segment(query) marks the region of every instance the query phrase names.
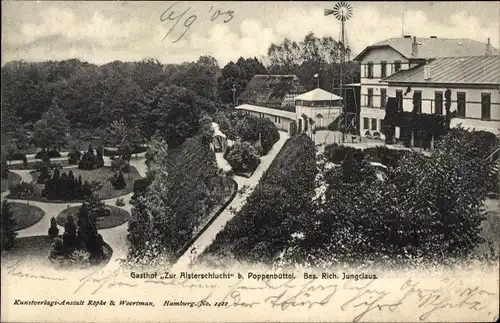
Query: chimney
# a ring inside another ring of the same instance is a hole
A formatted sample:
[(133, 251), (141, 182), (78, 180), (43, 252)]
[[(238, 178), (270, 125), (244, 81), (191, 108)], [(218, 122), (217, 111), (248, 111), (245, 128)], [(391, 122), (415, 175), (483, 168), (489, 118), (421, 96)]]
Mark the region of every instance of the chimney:
[(436, 39), (438, 37), (436, 36), (430, 36), (431, 39)]
[(430, 67), (428, 62), (426, 60), (426, 62), (424, 66), (424, 80), (428, 80), (431, 79), (431, 72)]
[(419, 56), (418, 55), (418, 45), (416, 39), (416, 37), (413, 37), (412, 50), (411, 55), (415, 57)]
[(490, 39), (489, 37), (486, 45), (486, 55), (491, 55), (491, 46)]
[(404, 38), (411, 38), (411, 35), (407, 34), (408, 35), (404, 35)]

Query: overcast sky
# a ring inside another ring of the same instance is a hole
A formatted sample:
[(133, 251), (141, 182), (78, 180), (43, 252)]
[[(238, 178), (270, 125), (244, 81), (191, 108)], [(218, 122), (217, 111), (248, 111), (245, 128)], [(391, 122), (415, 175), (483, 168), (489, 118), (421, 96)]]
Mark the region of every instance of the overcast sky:
[[(331, 36), (338, 40), (340, 25), (333, 16), (324, 17), (323, 8), (333, 7), (335, 2), (181, 2), (161, 2), (119, 1), (99, 2), (2, 1), (2, 64), (8, 61), (22, 59), (29, 61), (58, 60), (72, 58), (99, 64), (116, 60), (134, 61), (149, 57), (157, 58), (163, 63), (176, 63), (196, 59), (201, 55), (213, 55), (221, 66), (240, 57), (262, 57), (271, 43), (281, 42), (285, 37), (300, 41), (310, 30), (319, 36)], [(364, 47), (390, 37), (400, 37), (402, 33), (402, 17), (404, 12), (404, 32), (419, 37), (468, 38), (484, 42), (490, 37), (493, 45), (498, 48), (500, 36), (500, 2), (472, 2), (443, 2), (370, 2), (352, 2), (353, 16), (347, 23), (348, 42), (355, 54), (360, 52)], [(168, 31), (178, 22), (166, 38)]]

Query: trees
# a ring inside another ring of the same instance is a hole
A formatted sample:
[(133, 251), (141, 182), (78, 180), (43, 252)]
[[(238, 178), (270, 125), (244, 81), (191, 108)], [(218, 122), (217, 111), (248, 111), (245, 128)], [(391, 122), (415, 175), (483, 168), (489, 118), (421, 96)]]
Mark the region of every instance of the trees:
[(34, 139), (37, 146), (43, 149), (52, 148), (59, 148), (67, 143), (67, 133), (69, 129), (69, 124), (64, 111), (60, 108), (56, 99), (53, 99), (51, 107), (45, 113), (40, 120), (35, 123), (34, 128)]
[(13, 213), (8, 202), (4, 200), (1, 207), (1, 217), (0, 215), (1, 223), (1, 250), (7, 250), (11, 249), (14, 245), (17, 234), (14, 230), (14, 227), (16, 223), (14, 217)]
[(241, 57), (234, 63), (232, 61), (225, 65), (221, 71), (221, 75), (218, 80), (218, 95), (222, 102), (227, 103), (233, 103), (233, 85), (236, 91), (235, 97), (244, 90), (246, 86), (252, 77), (257, 74), (267, 74), (267, 70), (263, 64), (256, 58), (246, 58)]
[[(404, 264), (412, 261), (416, 258), (431, 262), (466, 258), (471, 256), (474, 249), (481, 240), (479, 233), (482, 216), (480, 209), (487, 190), (484, 184), (488, 175), (489, 162), (484, 160), (481, 150), (470, 138), (468, 132), (462, 129), (454, 130), (443, 136), (429, 158), (417, 153), (408, 153), (403, 156), (396, 167), (388, 169), (388, 178), (383, 181), (373, 180), (364, 175), (355, 185), (343, 180), (343, 169), (336, 168), (329, 171), (327, 178), (328, 185), (325, 195), (325, 202), (317, 202), (316, 210), (304, 227), (305, 239), (289, 244), (287, 258), (293, 263), (305, 261), (314, 266), (331, 266), (336, 263), (365, 264), (370, 261), (376, 261), (383, 265)], [(367, 168), (366, 164), (361, 166), (362, 171)]]
[(143, 97), (139, 104), (140, 106), (138, 117), (139, 121), (139, 129), (150, 138), (151, 138), (156, 131), (163, 137), (168, 145), (174, 147), (178, 146), (183, 143), (185, 139), (191, 137), (198, 132), (200, 125), (201, 110), (207, 111), (211, 109), (207, 102), (192, 91), (182, 87), (172, 85), (170, 86), (157, 86)]
[[(294, 74), (298, 76), (302, 83), (311, 89), (316, 87), (317, 81), (313, 79), (313, 75), (318, 73), (320, 86), (326, 90), (331, 91), (333, 86), (338, 88), (339, 82), (339, 52), (341, 45), (331, 37), (325, 37), (319, 38), (310, 31), (301, 42), (296, 42), (287, 38), (282, 42), (278, 44), (271, 44), (267, 54), (269, 62), (268, 71), (272, 74)], [(343, 84), (349, 84), (355, 82), (359, 82), (360, 77), (358, 64), (354, 62), (348, 62), (343, 67)]]
[(250, 173), (254, 171), (260, 163), (260, 159), (258, 154), (255, 148), (248, 142), (236, 142), (235, 144), (227, 149), (224, 155), (224, 157), (228, 162), (231, 166), (234, 172), (239, 173)]

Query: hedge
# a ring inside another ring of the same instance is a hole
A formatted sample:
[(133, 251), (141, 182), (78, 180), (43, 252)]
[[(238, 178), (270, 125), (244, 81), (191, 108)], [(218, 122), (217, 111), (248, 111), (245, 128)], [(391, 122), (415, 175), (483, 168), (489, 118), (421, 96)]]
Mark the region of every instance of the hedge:
[(40, 151), (35, 155), (35, 159), (42, 159), (45, 157), (43, 156), (48, 156), (50, 158), (57, 158), (61, 157), (60, 153), (57, 151)]

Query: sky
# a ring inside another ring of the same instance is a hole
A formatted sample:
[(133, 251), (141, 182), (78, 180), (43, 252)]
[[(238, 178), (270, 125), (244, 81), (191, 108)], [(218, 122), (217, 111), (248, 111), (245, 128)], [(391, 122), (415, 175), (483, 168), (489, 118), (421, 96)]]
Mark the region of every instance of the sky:
[[(324, 8), (333, 8), (336, 2), (305, 2), (287, 1), (277, 2), (221, 1), (217, 2), (105, 1), (2, 1), (2, 65), (11, 60), (39, 61), (77, 58), (91, 63), (102, 64), (116, 60), (135, 61), (152, 57), (165, 64), (196, 60), (201, 55), (210, 55), (216, 58), (221, 67), (241, 57), (265, 57), (268, 47), (273, 43), (281, 43), (286, 37), (299, 42), (309, 31), (318, 36), (331, 36), (337, 40), (340, 36), (340, 23), (332, 16), (324, 16)], [(417, 37), (468, 38), (486, 43), (489, 36), (493, 46), (500, 48), (500, 2), (356, 2), (352, 1), (353, 15), (346, 23), (347, 39), (354, 54), (361, 52), (365, 47), (390, 37), (402, 37), (404, 15), (404, 33)]]

